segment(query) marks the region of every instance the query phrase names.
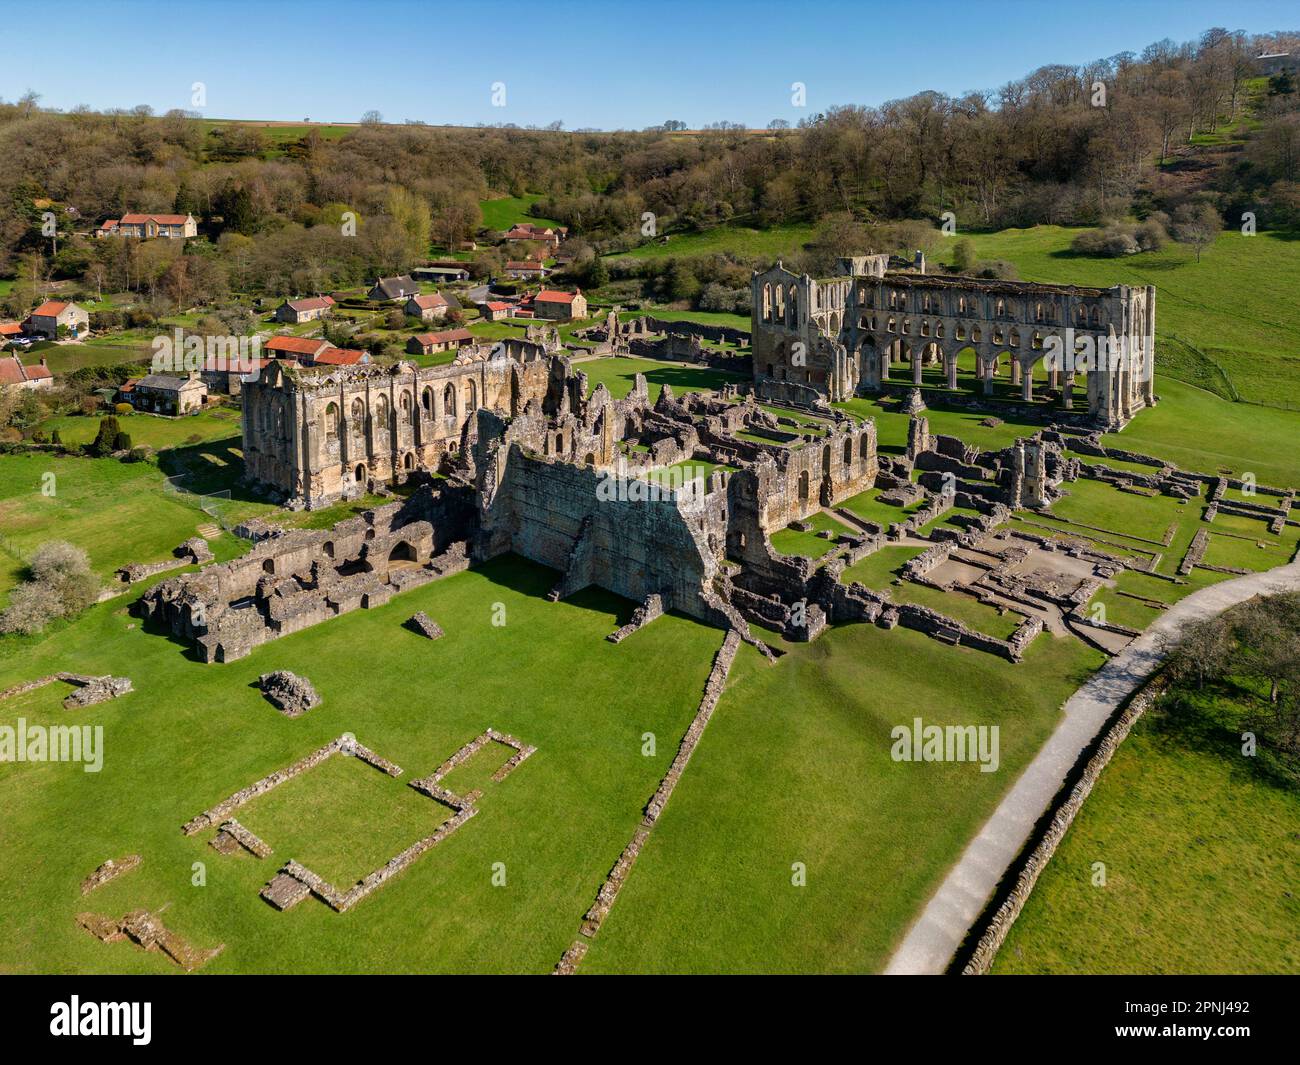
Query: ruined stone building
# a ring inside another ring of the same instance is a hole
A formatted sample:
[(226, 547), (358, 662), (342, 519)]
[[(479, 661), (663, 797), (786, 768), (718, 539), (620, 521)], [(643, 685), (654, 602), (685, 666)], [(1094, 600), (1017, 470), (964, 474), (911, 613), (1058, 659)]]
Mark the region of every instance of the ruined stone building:
[(1081, 385), (1089, 418), (1099, 427), (1120, 428), (1139, 410), (1154, 403), (1154, 287), (1113, 286), (1109, 289), (980, 279), (892, 269), (887, 255), (841, 258), (837, 275), (822, 279), (796, 275), (779, 264), (752, 277), (753, 370), (755, 387), (766, 398), (810, 407), (888, 388), (891, 362), (910, 362), (911, 383), (920, 385), (925, 364), (942, 365), (948, 389), (956, 389), (958, 355), (969, 348), (975, 352), (977, 377), (985, 395), (992, 394), (999, 366), (1003, 364), (1025, 403), (1034, 400), (1034, 365), (1047, 358), (1048, 386), (1067, 410), (1075, 409)]
[(243, 388), (243, 445), (247, 477), (295, 506), (315, 507), (362, 494), (369, 486), (395, 483), (419, 468), (436, 469), (443, 454), (456, 451), (475, 411), (482, 408), (515, 415), (546, 386), (549, 342), (513, 339), (488, 346), (466, 347), (450, 364), (425, 369), (407, 361), (386, 365), (302, 368), (273, 363)]

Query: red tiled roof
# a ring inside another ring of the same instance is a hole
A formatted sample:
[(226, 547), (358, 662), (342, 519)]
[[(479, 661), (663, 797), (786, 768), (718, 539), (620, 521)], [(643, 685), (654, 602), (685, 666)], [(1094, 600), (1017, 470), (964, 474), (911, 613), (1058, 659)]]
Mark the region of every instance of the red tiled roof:
[(575, 294), (561, 291), (549, 290), (542, 290), (536, 294), (534, 302), (543, 302), (570, 303), (575, 299)]
[(21, 324), (17, 322), (0, 322), (0, 336), (8, 336), (21, 334), (23, 330)]
[(288, 307), (297, 312), (324, 309), (333, 306), (335, 301), (329, 295), (312, 297), (294, 301), (286, 301)]
[(523, 270), (539, 272), (543, 269), (540, 263), (533, 261), (508, 261), (506, 264), (506, 270)]
[(17, 356), (0, 358), (0, 386), (20, 384), (26, 380), (21, 363)]
[(102, 230), (107, 230), (115, 228), (119, 226), (120, 219), (107, 219), (98, 227)]
[(490, 301), (484, 305), (488, 310), (493, 311), (509, 310), (511, 308), (511, 304), (499, 301)]
[(170, 225), (183, 225), (188, 219), (188, 215), (170, 214), (140, 214), (125, 214), (120, 221), (123, 224), (137, 225), (146, 223), (151, 220), (159, 224)]
[(435, 293), (426, 295), (416, 295), (410, 298), (422, 309), (425, 310), (448, 306), (448, 301), (440, 294)]
[(423, 346), (454, 341), (473, 341), (473, 335), (466, 327), (457, 329), (447, 330), (418, 335), (415, 339)]
[(63, 301), (48, 301), (31, 312), (32, 316), (55, 317), (68, 307), (70, 303)]
[(263, 349), (267, 351), (281, 351), (312, 355), (332, 347), (328, 342), (321, 339), (315, 339), (281, 335), (272, 337), (263, 344)]
[(330, 348), (314, 356), (313, 363), (321, 365), (353, 365), (361, 363), (368, 358), (368, 352), (351, 349)]

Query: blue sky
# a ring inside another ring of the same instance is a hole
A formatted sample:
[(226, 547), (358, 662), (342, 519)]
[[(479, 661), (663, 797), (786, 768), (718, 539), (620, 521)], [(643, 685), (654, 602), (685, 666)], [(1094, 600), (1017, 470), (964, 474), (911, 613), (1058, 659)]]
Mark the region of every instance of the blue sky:
[[(59, 38), (47, 48), (25, 46), (0, 65), (0, 97), (12, 101), (30, 88), (51, 108), (149, 106), (160, 112), (176, 107), (219, 118), (355, 121), (372, 108), (389, 121), (416, 119), (439, 124), (564, 122), (566, 127), (639, 128), (674, 117), (695, 126), (722, 119), (760, 126), (777, 117), (795, 121), (835, 103), (876, 104), (930, 88), (950, 93), (997, 86), (1046, 63), (1079, 63), (1142, 47), (1160, 38), (1191, 39), (1213, 25), (1253, 32), (1300, 28), (1300, 6), (1293, 0), (907, 0), (780, 0), (656, 2), (542, 0), (480, 4), (315, 0), (220, 1), (66, 0), (58, 4)], [(791, 106), (793, 82), (807, 85), (807, 108)], [(190, 89), (196, 81), (206, 86), (206, 106), (194, 108)], [(492, 106), (492, 85), (505, 85), (505, 107)]]

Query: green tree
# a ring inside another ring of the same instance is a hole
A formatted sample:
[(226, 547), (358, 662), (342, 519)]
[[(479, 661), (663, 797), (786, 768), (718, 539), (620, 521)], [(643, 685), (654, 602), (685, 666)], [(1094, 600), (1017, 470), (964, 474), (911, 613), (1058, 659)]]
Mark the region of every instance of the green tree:
[(101, 419), (97, 435), (90, 448), (91, 452), (98, 456), (107, 456), (114, 450), (117, 437), (122, 433), (116, 416), (110, 415)]

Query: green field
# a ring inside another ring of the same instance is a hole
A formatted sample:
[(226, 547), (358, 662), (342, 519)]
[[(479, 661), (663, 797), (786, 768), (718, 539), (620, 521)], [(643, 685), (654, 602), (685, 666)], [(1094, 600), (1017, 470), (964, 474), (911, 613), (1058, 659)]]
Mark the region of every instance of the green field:
[(723, 225), (697, 232), (670, 233), (643, 244), (628, 252), (618, 254), (644, 259), (705, 255), (728, 253), (747, 258), (779, 258), (797, 251), (813, 238), (814, 226), (807, 224), (794, 224), (762, 229), (757, 229), (736, 225)]
[(575, 363), (575, 369), (587, 375), (591, 389), (604, 382), (614, 399), (621, 399), (631, 392), (636, 374), (642, 372), (646, 377), (651, 403), (656, 402), (664, 385), (669, 385), (677, 396), (689, 391), (702, 391), (715, 389), (728, 382), (742, 379), (738, 374), (682, 363), (631, 357), (606, 357)]
[[(1300, 895), (1296, 891), (1296, 870), (1300, 868), (1300, 793), (1267, 780), (1241, 754), (1242, 717), (1232, 701), (1217, 694), (1200, 700), (1196, 711), (1149, 710), (1116, 753), (1041, 878), (996, 959), (994, 973), (1300, 973)], [(1092, 885), (1097, 862), (1105, 865), (1105, 886)]]
[(559, 224), (553, 220), (530, 214), (532, 207), (543, 197), (539, 194), (530, 194), (518, 197), (503, 197), (480, 201), (484, 227), (490, 230), (506, 231), (519, 222), (529, 222), (545, 226), (555, 226)]
[[(1020, 667), (980, 652), (945, 646), (911, 630), (846, 624), (829, 630), (812, 643), (792, 644), (776, 666), (767, 666), (751, 648), (742, 647), (729, 687), (688, 769), (583, 964), (583, 972), (849, 973), (877, 971), (969, 839), (1057, 722), (1059, 705), (1102, 659), (1072, 639), (1039, 638)], [(893, 762), (889, 753), (891, 727), (910, 722), (915, 706), (928, 722), (1000, 723), (1002, 768), (986, 775), (970, 764)], [(794, 863), (804, 863), (806, 887), (793, 886)]]
[(87, 550), (95, 573), (107, 581), (115, 569), (131, 562), (155, 561), (171, 556), (172, 549), (195, 534), (197, 526), (212, 520), (201, 511), (162, 493), (163, 474), (149, 463), (123, 463), (114, 459), (90, 459), (39, 454), (0, 457), (0, 549), (0, 601), (22, 576), (26, 560), (47, 539), (63, 539)]
[[(113, 914), (167, 904), (165, 923), (201, 946), (227, 944), (208, 972), (548, 972), (568, 946), (601, 881), (630, 836), (697, 706), (721, 632), (675, 617), (663, 617), (617, 646), (603, 639), (630, 615), (631, 604), (594, 591), (555, 605), (544, 598), (556, 574), (519, 560), (504, 559), (402, 595), (384, 608), (354, 613), (268, 644), (236, 664), (203, 666), (170, 640), (143, 631), (124, 613), (125, 597), (100, 606), (44, 641), (21, 644), (0, 663), (0, 688), (59, 669), (130, 676), (137, 690), (121, 700), (75, 713), (59, 710), (57, 685), (4, 703), (0, 720), (103, 724), (105, 763), (98, 775), (66, 763), (20, 764), (0, 775), (6, 858), (0, 872), (7, 924), (0, 966), (7, 972), (178, 972), (165, 958), (122, 943), (105, 947), (73, 924), (73, 914), (86, 909)], [(285, 858), (320, 862), (340, 877), (363, 874), (388, 848), (412, 842), (391, 829), (422, 833), (438, 813), (432, 802), (405, 787), (490, 725), (537, 746), (537, 752), (503, 783), (487, 785), (475, 819), (345, 916), (309, 899), (291, 913), (274, 912), (256, 894)], [(247, 784), (297, 759), (345, 731), (405, 769), (396, 781), (338, 758), (247, 807), (248, 822), (276, 851), (270, 859), (219, 855), (206, 845), (211, 833), (183, 837), (180, 824)], [(288, 668), (311, 678), (323, 704), (293, 721), (278, 714), (252, 685), (260, 672)], [(145, 855), (143, 867), (83, 900), (79, 881), (106, 858), (135, 852)], [(447, 633), (432, 643), (401, 628), (414, 610), (426, 610)], [(366, 648), (366, 691), (357, 690), (357, 648)], [(206, 866), (206, 887), (190, 886), (195, 861)], [(641, 754), (646, 731), (659, 737), (656, 756)], [(492, 886), (494, 863), (505, 863), (506, 886)], [(363, 835), (346, 847), (331, 831)], [(492, 624), (497, 603), (504, 605), (505, 626)]]
[(835, 549), (837, 545), (835, 539), (826, 539), (816, 534), (825, 531), (835, 537), (855, 534), (857, 531), (825, 512), (817, 512), (804, 519), (811, 531), (803, 531), (788, 527), (772, 533), (770, 539), (773, 549), (779, 554), (805, 557), (815, 560), (821, 558)]

